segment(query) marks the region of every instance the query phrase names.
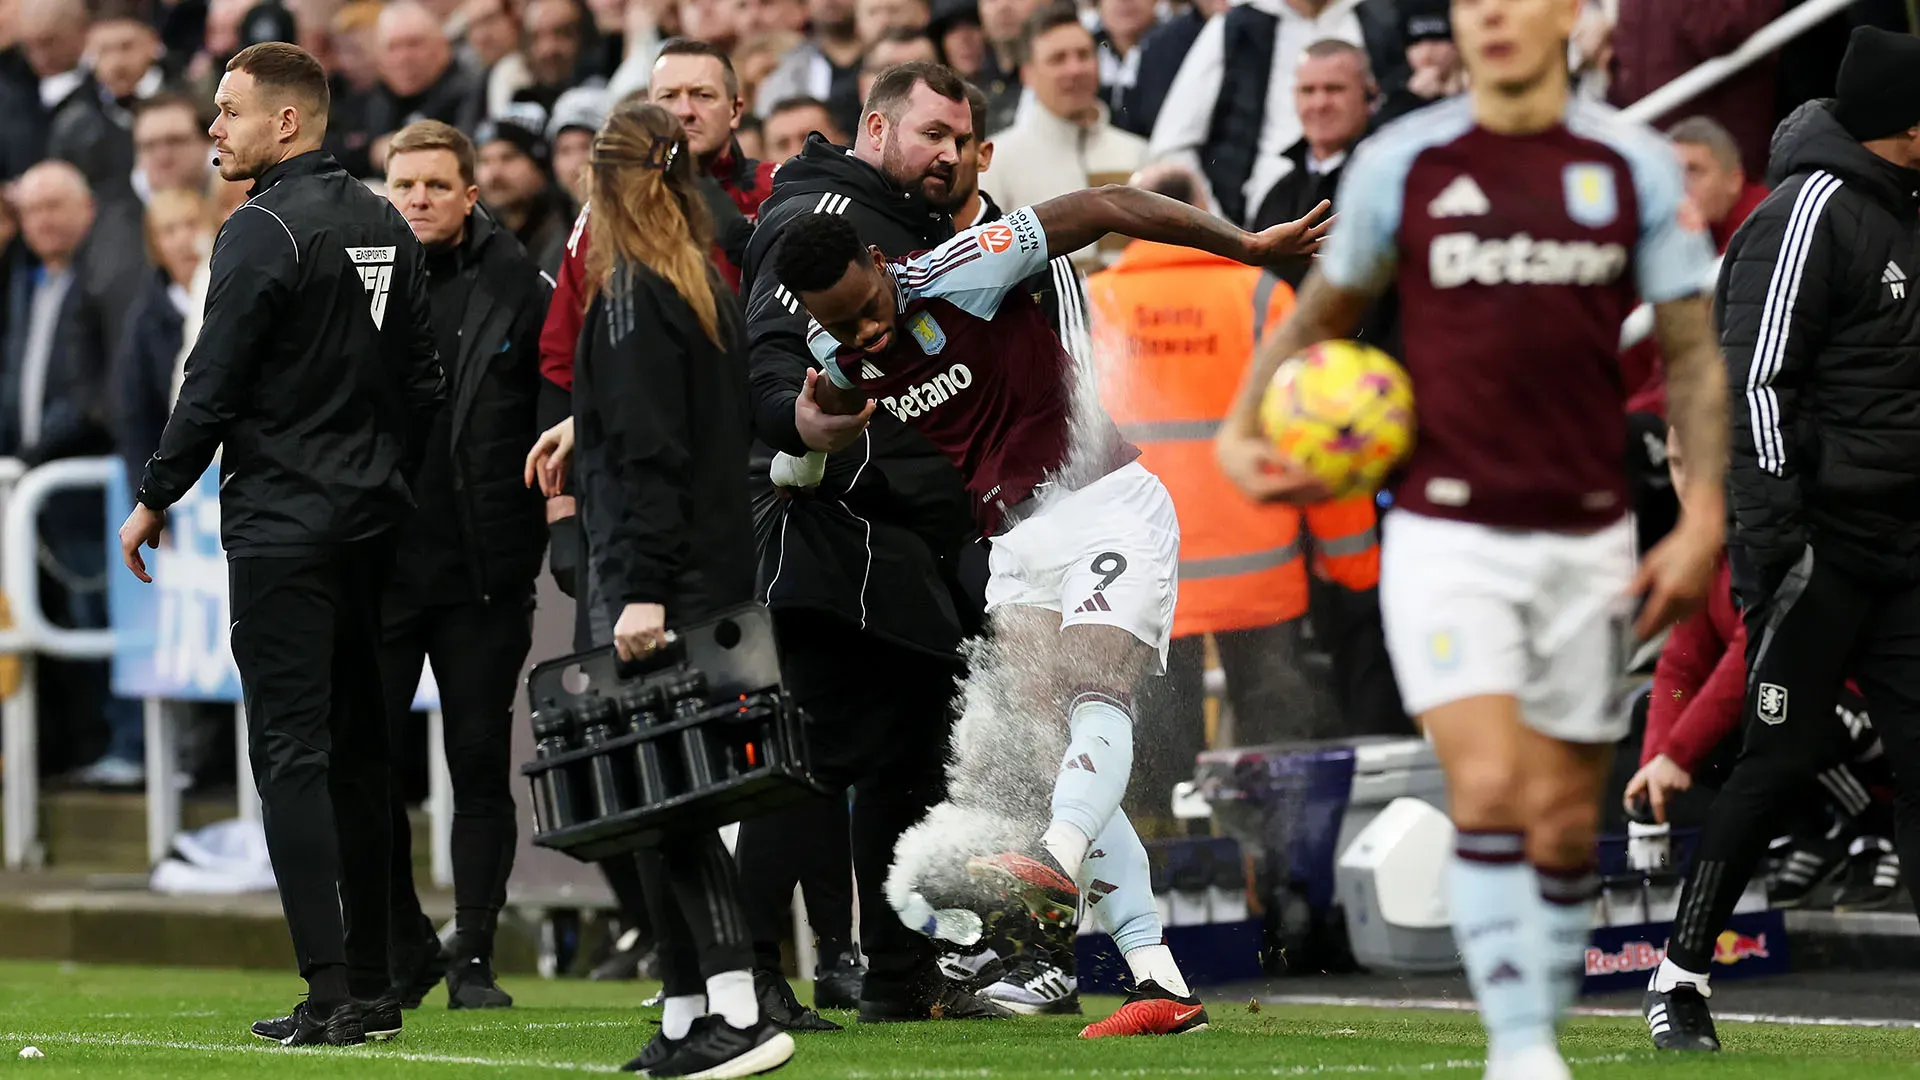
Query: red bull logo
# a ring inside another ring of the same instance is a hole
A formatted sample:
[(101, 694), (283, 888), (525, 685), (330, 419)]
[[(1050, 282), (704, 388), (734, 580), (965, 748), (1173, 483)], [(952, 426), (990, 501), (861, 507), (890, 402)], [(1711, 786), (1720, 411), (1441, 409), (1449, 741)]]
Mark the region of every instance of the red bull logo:
[(1768, 958), (1767, 934), (1762, 933), (1752, 937), (1729, 929), (1716, 938), (1713, 960), (1715, 964), (1726, 965), (1734, 964), (1750, 958)]
[(1665, 958), (1665, 948), (1646, 941), (1631, 941), (1623, 944), (1617, 951), (1610, 952), (1590, 945), (1585, 951), (1585, 968), (1587, 976), (1626, 974), (1653, 971)]

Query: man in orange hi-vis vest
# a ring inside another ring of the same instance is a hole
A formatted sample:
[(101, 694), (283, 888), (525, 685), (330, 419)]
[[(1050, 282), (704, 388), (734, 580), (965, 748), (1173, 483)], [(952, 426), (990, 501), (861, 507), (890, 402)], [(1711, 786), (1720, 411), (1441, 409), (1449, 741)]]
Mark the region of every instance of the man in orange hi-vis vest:
[[(1142, 463), (1168, 486), (1181, 522), (1179, 593), (1166, 678), (1140, 692), (1137, 720), (1157, 752), (1135, 758), (1142, 812), (1165, 817), (1171, 784), (1191, 776), (1194, 756), (1204, 745), (1202, 714), (1205, 636), (1212, 633), (1226, 675), (1237, 744), (1347, 734), (1347, 725), (1326, 714), (1297, 668), (1300, 619), (1310, 610), (1310, 564), (1316, 575), (1361, 606), (1379, 581), (1376, 511), (1369, 497), (1355, 497), (1302, 508), (1249, 502), (1236, 491), (1212, 459), (1212, 439), (1237, 390), (1239, 375), (1259, 336), (1292, 311), (1293, 290), (1275, 276), (1196, 250), (1140, 241), (1129, 244), (1110, 268), (1087, 278), (1102, 401), (1128, 439), (1142, 450)], [(1134, 184), (1197, 205), (1193, 173), (1179, 166), (1153, 166), (1136, 176)], [(1350, 609), (1345, 597), (1332, 597), (1344, 622)], [(1334, 682), (1343, 687), (1352, 680), (1336, 669)]]

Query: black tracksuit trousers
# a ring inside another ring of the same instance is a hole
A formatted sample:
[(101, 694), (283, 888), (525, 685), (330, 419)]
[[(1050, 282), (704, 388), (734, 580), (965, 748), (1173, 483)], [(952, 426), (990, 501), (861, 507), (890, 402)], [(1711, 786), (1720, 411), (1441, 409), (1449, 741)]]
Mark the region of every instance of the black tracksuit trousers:
[[(904, 926), (885, 898), (884, 886), (899, 836), (944, 796), (946, 762), (956, 703), (959, 663), (887, 643), (831, 617), (784, 611), (776, 615), (785, 685), (807, 717), (807, 734), (814, 776), (840, 799), (853, 788), (850, 847), (861, 912), (860, 938), (868, 969), (862, 998), (875, 1001), (915, 1001), (938, 975), (932, 941)], [(792, 853), (835, 850), (839, 842), (818, 832), (846, 820), (828, 806), (797, 807), (742, 823), (737, 847), (743, 890), (759, 964), (777, 969), (779, 948), (794, 887), (807, 866)]]
[[(1782, 817), (1817, 774), (1847, 753), (1848, 730), (1835, 719), (1835, 700), (1845, 679), (1852, 677), (1862, 692), (1896, 783), (1896, 843), (1903, 866), (1920, 866), (1920, 586), (1860, 582), (1815, 555), (1810, 547), (1772, 594), (1747, 607), (1748, 678), (1742, 751), (1711, 808), (1690, 869), (1669, 943), (1668, 956), (1687, 971), (1710, 972), (1715, 943)], [(1907, 877), (1909, 896), (1915, 896), (1916, 879)]]
[[(412, 716), (411, 705), (426, 659), (432, 663), (441, 702), (446, 756), (453, 797), (451, 841), (458, 944), (462, 957), (490, 960), (498, 915), (504, 905), (517, 842), (511, 758), (513, 703), (531, 643), (532, 612), (528, 602), (503, 600), (421, 608), (388, 606), (381, 648), (384, 714), (395, 738)], [(411, 834), (404, 803), (392, 799), (391, 928), (396, 948), (416, 947), (435, 931), (422, 911), (413, 880)]]
[(262, 802), (265, 836), (301, 974), (316, 1002), (335, 1002), (347, 996), (376, 997), (388, 987), (388, 902), (390, 828), (388, 730), (382, 703), (379, 658), (381, 600), (393, 560), (392, 533), (307, 554), (241, 557), (229, 559), (232, 653), (242, 681), (252, 769)]

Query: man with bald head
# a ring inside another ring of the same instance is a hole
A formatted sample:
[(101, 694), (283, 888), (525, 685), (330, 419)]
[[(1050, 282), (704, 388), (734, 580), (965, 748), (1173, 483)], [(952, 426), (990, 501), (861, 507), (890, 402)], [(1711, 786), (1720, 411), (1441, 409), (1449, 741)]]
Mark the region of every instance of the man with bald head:
[(215, 97), (214, 152), (222, 179), (252, 182), (251, 198), (226, 219), (212, 253), (207, 306), (174, 407), (119, 536), (123, 560), (139, 580), (152, 581), (140, 548), (156, 546), (168, 509), (197, 484), (219, 450), (222, 543), (230, 565), (231, 650), (243, 684), (252, 771), (260, 793), (267, 844), (307, 996), (288, 1016), (256, 1022), (252, 1034), (288, 1045), (348, 1045), (399, 1034), (401, 1011), (387, 989), (390, 828), (387, 732), (379, 666), (382, 594), (390, 574), (398, 526), (413, 512), (410, 486), (444, 395), (420, 243), (398, 211), (321, 151), (330, 105), (327, 78), (315, 58), (295, 46), (269, 41), (242, 50), (229, 61)]
[(367, 101), (357, 124), (329, 133), (327, 147), (354, 176), (371, 179), (383, 176), (387, 141), (393, 133), (418, 120), (432, 119), (459, 126), (471, 119), (463, 114), (474, 87), (468, 75), (454, 62), (453, 50), (440, 19), (416, 0), (395, 0), (382, 10), (376, 25), (375, 60), (380, 82)]

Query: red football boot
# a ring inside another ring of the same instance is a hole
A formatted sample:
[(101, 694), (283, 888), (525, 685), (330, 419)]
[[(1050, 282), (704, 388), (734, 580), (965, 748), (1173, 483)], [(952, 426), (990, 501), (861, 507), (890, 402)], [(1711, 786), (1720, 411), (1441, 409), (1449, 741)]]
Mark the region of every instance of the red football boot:
[(1077, 917), (1080, 894), (1078, 888), (1051, 855), (1042, 850), (1037, 857), (1015, 852), (973, 857), (967, 863), (968, 874), (974, 880), (998, 888), (1004, 897), (1022, 902), (1034, 919), (1052, 925), (1071, 925)]
[(1197, 996), (1179, 997), (1166, 990), (1153, 980), (1139, 985), (1120, 1008), (1108, 1018), (1086, 1026), (1081, 1033), (1082, 1038), (1149, 1035), (1177, 1035), (1206, 1029), (1209, 1025), (1208, 1015)]

